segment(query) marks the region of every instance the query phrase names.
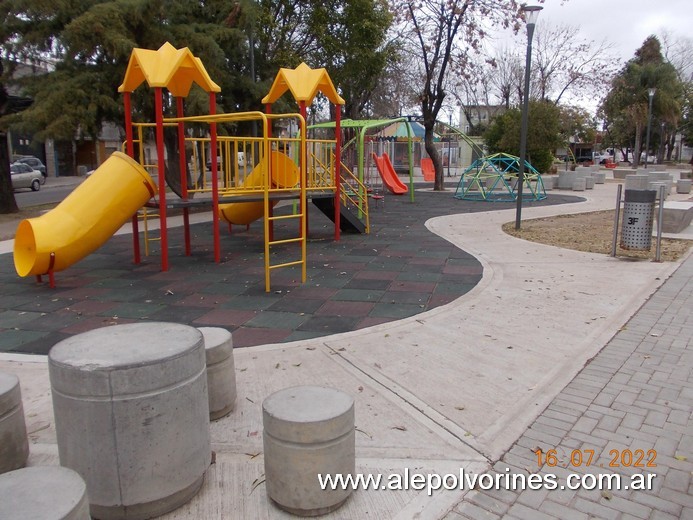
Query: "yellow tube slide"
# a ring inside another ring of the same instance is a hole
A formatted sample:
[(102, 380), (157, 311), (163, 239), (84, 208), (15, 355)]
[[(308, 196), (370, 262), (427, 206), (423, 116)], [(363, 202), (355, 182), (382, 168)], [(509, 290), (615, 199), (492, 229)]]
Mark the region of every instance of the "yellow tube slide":
[[(272, 186), (282, 188), (291, 188), (297, 184), (300, 176), (298, 168), (291, 158), (284, 153), (272, 151), (270, 157), (270, 167)], [(224, 204), (219, 206), (219, 214), (220, 218), (232, 224), (241, 225), (250, 223), (264, 216), (264, 205), (262, 201), (253, 202), (241, 202)], [(255, 188), (262, 190), (264, 178), (264, 168), (260, 162), (252, 171), (241, 187), (249, 189)], [(270, 201), (273, 207), (278, 201)]]
[[(157, 192), (156, 186), (146, 170), (129, 156), (115, 151), (98, 169), (71, 193), (55, 208), (42, 216), (21, 221), (17, 229), (14, 244), (14, 262), (17, 273), (21, 276), (46, 274), (51, 269), (56, 272), (65, 269), (99, 248)], [(51, 253), (54, 257), (51, 267)]]

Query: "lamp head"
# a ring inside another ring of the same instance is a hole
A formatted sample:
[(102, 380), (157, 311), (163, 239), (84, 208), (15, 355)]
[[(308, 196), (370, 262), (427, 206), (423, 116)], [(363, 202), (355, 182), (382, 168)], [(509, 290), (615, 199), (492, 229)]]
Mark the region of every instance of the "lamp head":
[(541, 6), (532, 6), (522, 5), (521, 10), (524, 14), (527, 25), (535, 25), (538, 18), (539, 12), (544, 8)]

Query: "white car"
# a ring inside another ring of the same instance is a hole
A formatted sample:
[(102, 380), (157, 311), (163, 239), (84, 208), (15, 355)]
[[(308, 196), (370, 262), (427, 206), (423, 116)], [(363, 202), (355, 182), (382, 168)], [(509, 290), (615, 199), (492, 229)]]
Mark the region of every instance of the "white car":
[(14, 190), (25, 188), (29, 188), (33, 191), (39, 191), (43, 180), (43, 176), (40, 171), (35, 170), (28, 165), (23, 163), (14, 163), (10, 165), (10, 169), (12, 185)]
[(614, 158), (613, 158), (612, 154), (595, 152), (594, 154), (593, 152), (593, 162), (596, 164), (604, 164), (609, 160), (613, 161)]

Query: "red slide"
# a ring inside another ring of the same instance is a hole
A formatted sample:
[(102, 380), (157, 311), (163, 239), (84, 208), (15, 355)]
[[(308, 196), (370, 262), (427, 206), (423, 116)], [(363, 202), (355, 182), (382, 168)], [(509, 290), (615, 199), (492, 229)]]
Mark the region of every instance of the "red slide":
[(399, 195), (405, 194), (408, 190), (407, 186), (400, 181), (395, 171), (387, 153), (383, 153), (382, 157), (378, 157), (373, 151), (372, 155), (382, 179), (388, 190), (394, 194)]
[(428, 158), (421, 158), (421, 168), (425, 181), (435, 181), (435, 172), (433, 164), (432, 159)]

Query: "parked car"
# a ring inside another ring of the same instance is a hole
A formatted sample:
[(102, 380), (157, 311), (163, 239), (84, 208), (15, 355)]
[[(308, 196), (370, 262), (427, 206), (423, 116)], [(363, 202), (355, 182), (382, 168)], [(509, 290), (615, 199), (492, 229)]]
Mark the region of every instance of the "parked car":
[(591, 165), (593, 162), (593, 156), (584, 155), (582, 156), (577, 156), (576, 158), (576, 162), (577, 164), (586, 165)]
[(14, 190), (25, 188), (29, 188), (34, 191), (39, 191), (41, 186), (43, 177), (40, 171), (34, 169), (30, 166), (24, 163), (17, 162), (10, 165), (10, 169), (12, 185)]
[(41, 160), (33, 156), (24, 156), (19, 158), (14, 162), (21, 163), (29, 165), (33, 170), (39, 171), (42, 175), (42, 179), (41, 183), (45, 184), (47, 174), (46, 171), (46, 167)]
[(596, 152), (593, 154), (594, 158), (594, 162), (600, 164), (606, 164), (607, 160), (613, 161), (613, 157), (611, 154), (605, 153), (600, 153)]

